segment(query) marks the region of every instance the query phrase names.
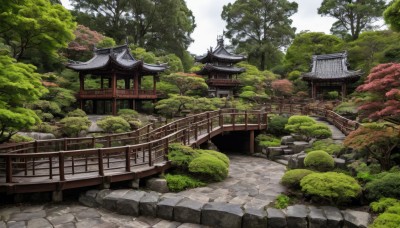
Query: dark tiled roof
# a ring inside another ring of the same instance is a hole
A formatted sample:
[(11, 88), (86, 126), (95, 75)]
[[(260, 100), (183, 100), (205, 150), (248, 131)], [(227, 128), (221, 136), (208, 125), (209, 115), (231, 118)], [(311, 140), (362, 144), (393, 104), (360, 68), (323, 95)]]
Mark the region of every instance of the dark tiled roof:
[(211, 72), (213, 71), (222, 72), (230, 74), (239, 74), (245, 72), (245, 69), (243, 68), (239, 68), (231, 66), (218, 66), (208, 63), (199, 71), (195, 73), (201, 75), (207, 75)]
[(222, 38), (218, 40), (218, 44), (214, 51), (211, 48), (205, 55), (201, 56), (195, 58), (196, 62), (206, 63), (215, 62), (213, 61), (222, 62), (237, 63), (246, 59), (246, 57), (242, 55), (236, 55), (231, 53), (226, 50), (224, 46), (223, 40)]
[(320, 55), (314, 55), (312, 65), (312, 71), (308, 73), (303, 74), (303, 80), (331, 80), (348, 79), (352, 78), (353, 79), (358, 79), (362, 73), (361, 71), (352, 71), (347, 69), (347, 52), (339, 53)]
[(112, 68), (116, 68), (121, 69), (127, 71), (134, 70), (138, 70), (142, 73), (153, 73), (162, 72), (167, 68), (166, 64), (158, 65), (151, 64), (147, 64), (140, 60), (136, 60), (131, 54), (129, 49), (127, 45), (124, 45), (116, 47), (95, 50), (93, 58), (86, 62), (72, 62), (67, 65), (68, 68), (78, 71), (83, 71), (106, 70)]

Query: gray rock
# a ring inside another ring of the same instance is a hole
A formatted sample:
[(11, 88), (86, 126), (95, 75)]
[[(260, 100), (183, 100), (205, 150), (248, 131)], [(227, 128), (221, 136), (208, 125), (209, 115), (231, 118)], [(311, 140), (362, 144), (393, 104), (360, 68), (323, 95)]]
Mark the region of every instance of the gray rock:
[(173, 215), (174, 209), (174, 207), (184, 198), (182, 197), (174, 197), (172, 198), (166, 198), (161, 200), (157, 205), (157, 217), (160, 218), (168, 220), (173, 220), (174, 218), (174, 213)]
[(108, 189), (104, 189), (102, 190), (101, 190), (97, 193), (96, 198), (96, 202), (100, 205), (104, 204), (103, 203), (103, 200), (106, 196), (112, 192), (112, 190)]
[(180, 224), (181, 223), (169, 221), (163, 220), (158, 223), (152, 226), (152, 228), (175, 228), (179, 226)]
[(33, 132), (18, 132), (18, 134), (25, 136), (30, 137), (37, 140), (43, 140), (56, 139), (55, 135), (50, 133)]
[(294, 140), (293, 136), (283, 136), (281, 139), (281, 144), (284, 145), (292, 145), (294, 143), (295, 139)]
[(125, 215), (139, 216), (139, 207), (140, 201), (146, 193), (147, 192), (141, 191), (131, 190), (124, 195), (117, 201), (116, 208), (118, 213)]
[(169, 190), (166, 179), (158, 178), (152, 178), (146, 181), (146, 187), (152, 191), (158, 192), (161, 193), (165, 193), (169, 192)]
[(5, 222), (4, 221), (0, 221), (0, 228), (6, 228), (7, 227)]
[(139, 208), (141, 216), (142, 215), (156, 217), (157, 213), (157, 203), (159, 199), (159, 197), (158, 193), (154, 192), (150, 192), (148, 193), (147, 193), (141, 198)]
[(260, 228), (267, 228), (268, 226), (267, 214), (265, 210), (264, 209), (260, 209), (248, 208), (248, 210), (247, 208), (243, 217), (242, 225), (243, 227)]
[(10, 216), (10, 221), (25, 221), (37, 218), (44, 218), (46, 215), (45, 211), (43, 210), (35, 212), (29, 212), (15, 213)]
[(343, 211), (344, 221), (344, 227), (347, 228), (367, 228), (371, 218), (370, 214), (366, 212), (356, 211), (350, 210), (346, 209), (348, 210)]
[(25, 222), (26, 221), (11, 221), (7, 222), (7, 227), (10, 228), (24, 228), (26, 227)]
[(294, 206), (289, 206), (287, 209), (287, 223), (288, 227), (299, 228), (307, 228), (308, 224), (307, 220), (308, 208), (304, 205), (292, 205)]
[(294, 143), (293, 141), (292, 150), (293, 148), (293, 153), (299, 153), (303, 151), (307, 148), (311, 146), (310, 145), (308, 142), (300, 141), (295, 141)]
[(47, 218), (51, 223), (53, 226), (57, 226), (57, 225), (69, 223), (74, 221), (75, 219), (75, 217), (71, 214), (63, 214), (63, 215), (47, 217)]
[(218, 227), (225, 228), (240, 228), (242, 223), (243, 211), (240, 207), (240, 205), (231, 204), (218, 202), (214, 202), (204, 205), (201, 214), (201, 223), (205, 225)]
[(338, 168), (342, 169), (347, 170), (347, 168), (346, 161), (344, 159), (338, 158), (334, 158), (335, 166), (337, 168)]
[(72, 223), (67, 223), (54, 226), (54, 228), (76, 228), (74, 223), (70, 222)]
[(88, 219), (93, 219), (100, 218), (101, 216), (101, 215), (97, 210), (92, 208), (88, 208), (88, 209), (80, 211), (81, 212), (75, 212), (73, 213), (75, 217), (78, 221), (80, 221)]
[(322, 208), (327, 219), (327, 228), (332, 228), (341, 227), (343, 224), (343, 217), (339, 209), (335, 207), (325, 206), (321, 207), (321, 210)]
[(189, 199), (184, 199), (178, 203), (174, 208), (174, 220), (183, 223), (193, 223), (200, 224), (201, 218), (201, 210), (204, 205), (204, 203), (203, 203)]
[(50, 228), (54, 227), (49, 223), (49, 221), (43, 218), (37, 218), (35, 219), (29, 220), (27, 224), (27, 227), (30, 228)]
[(80, 195), (79, 200), (79, 202), (86, 206), (91, 207), (95, 207), (99, 206), (99, 204), (96, 200), (96, 197), (99, 191), (100, 190), (90, 190)]
[(281, 210), (273, 208), (268, 208), (267, 211), (268, 224), (268, 228), (283, 228), (287, 227), (287, 222), (285, 214), (281, 211)]
[(315, 208), (317, 207), (310, 206), (309, 209), (310, 211), (308, 216), (309, 228), (323, 228), (327, 227), (327, 219), (325, 216), (323, 209)]
[(282, 147), (269, 147), (268, 150), (268, 157), (269, 159), (273, 159), (274, 157), (284, 155), (284, 152)]
[(118, 226), (114, 224), (101, 220), (103, 219), (97, 218), (95, 219), (86, 219), (77, 223), (76, 224), (76, 228), (87, 228), (91, 227), (102, 228), (117, 228)]
[(306, 156), (307, 155), (303, 152), (301, 153), (296, 154), (292, 155), (289, 159), (288, 166), (289, 169), (295, 169), (304, 168), (304, 160)]
[(117, 190), (113, 191), (109, 194), (103, 198), (103, 202), (102, 206), (107, 209), (110, 210), (115, 210), (116, 208), (117, 201), (121, 198), (122, 198), (122, 196), (126, 194), (129, 190), (123, 189), (125, 190)]

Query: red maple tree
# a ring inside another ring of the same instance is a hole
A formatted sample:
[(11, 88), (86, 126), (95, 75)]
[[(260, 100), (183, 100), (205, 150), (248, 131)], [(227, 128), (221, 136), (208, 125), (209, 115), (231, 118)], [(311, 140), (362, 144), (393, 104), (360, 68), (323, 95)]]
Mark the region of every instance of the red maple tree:
[(276, 80), (271, 83), (271, 86), (273, 90), (275, 95), (287, 96), (292, 94), (293, 92), (293, 83), (290, 81), (286, 79), (281, 79), (283, 80)]

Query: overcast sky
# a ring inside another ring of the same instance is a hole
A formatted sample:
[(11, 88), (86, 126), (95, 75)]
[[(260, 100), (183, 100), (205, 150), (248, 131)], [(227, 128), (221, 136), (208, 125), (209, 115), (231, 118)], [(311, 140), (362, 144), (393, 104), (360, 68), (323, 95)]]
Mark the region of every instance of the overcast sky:
[[(194, 14), (197, 26), (192, 36), (194, 41), (189, 48), (190, 53), (199, 55), (205, 53), (210, 46), (216, 46), (217, 35), (221, 35), (225, 27), (225, 23), (221, 18), (222, 7), (230, 2), (234, 2), (234, 0), (186, 0), (189, 9), (191, 9)], [(297, 32), (304, 30), (329, 33), (330, 27), (335, 20), (333, 18), (323, 17), (317, 14), (317, 9), (323, 0), (295, 0), (299, 6), (298, 11), (292, 18), (293, 22), (293, 26), (297, 28)], [(64, 6), (70, 9), (69, 0), (61, 0)]]

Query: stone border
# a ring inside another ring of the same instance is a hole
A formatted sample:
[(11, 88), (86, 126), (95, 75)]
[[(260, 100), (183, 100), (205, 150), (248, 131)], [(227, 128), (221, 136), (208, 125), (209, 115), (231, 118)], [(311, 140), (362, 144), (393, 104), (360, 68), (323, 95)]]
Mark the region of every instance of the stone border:
[(148, 216), (185, 223), (194, 223), (208, 226), (226, 228), (263, 228), (267, 227), (272, 228), (282, 228), (286, 227), (305, 228), (323, 228), (352, 227), (367, 228), (371, 218), (370, 213), (350, 210), (341, 211), (335, 207), (330, 207), (326, 206), (318, 208), (313, 206), (299, 205), (290, 206), (286, 209), (282, 210), (273, 208), (261, 209), (248, 208), (244, 210), (241, 205), (217, 202), (202, 203), (185, 197), (164, 195), (154, 192), (148, 192), (137, 190), (124, 189), (111, 191), (113, 190), (90, 190), (84, 193), (79, 197), (79, 201), (86, 206), (93, 207), (101, 207), (124, 215), (139, 216), (139, 215)]

